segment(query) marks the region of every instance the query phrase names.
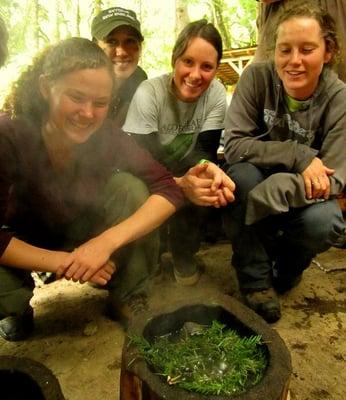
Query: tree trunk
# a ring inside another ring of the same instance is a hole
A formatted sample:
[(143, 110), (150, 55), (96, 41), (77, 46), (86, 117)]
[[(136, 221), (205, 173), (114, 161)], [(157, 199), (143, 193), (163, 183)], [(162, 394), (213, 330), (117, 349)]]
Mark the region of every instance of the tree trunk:
[(54, 18), (55, 27), (54, 32), (54, 38), (56, 42), (60, 40), (60, 31), (59, 27), (60, 23), (60, 4), (59, 0), (57, 0), (55, 1)]
[(76, 0), (75, 17), (75, 30), (74, 28), (75, 34), (76, 36), (80, 36), (80, 24), (81, 20), (80, 11), (80, 5), (79, 0)]
[(33, 32), (34, 44), (36, 51), (40, 50), (39, 49), (40, 34), (39, 15), (39, 2), (38, 0), (34, 0), (33, 2), (34, 10), (33, 14), (34, 14)]
[(215, 24), (219, 31), (223, 39), (224, 47), (227, 49), (231, 48), (231, 37), (223, 16), (223, 10), (226, 10), (227, 8), (223, 0), (211, 0), (211, 5), (212, 5)]
[(176, 10), (175, 15), (176, 13), (175, 28), (175, 37), (177, 37), (181, 31), (189, 22), (189, 18), (188, 13), (187, 4), (186, 0), (176, 0), (175, 4), (176, 6)]
[(102, 0), (94, 0), (93, 3), (93, 14), (94, 16), (98, 14), (102, 11), (103, 7), (103, 3)]

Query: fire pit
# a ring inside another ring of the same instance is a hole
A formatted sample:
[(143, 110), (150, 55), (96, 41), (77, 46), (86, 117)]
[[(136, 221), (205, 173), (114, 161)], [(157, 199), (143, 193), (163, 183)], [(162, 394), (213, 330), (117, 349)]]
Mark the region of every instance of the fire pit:
[(15, 399), (40, 400), (64, 400), (64, 397), (61, 391), (59, 383), (57, 379), (50, 370), (40, 363), (28, 358), (12, 356), (0, 356), (0, 378), (1, 398), (10, 400)]
[(288, 389), (289, 379), (292, 371), (290, 355), (284, 343), (278, 334), (256, 314), (236, 300), (230, 297), (217, 294), (211, 299), (197, 299), (182, 303), (171, 305), (149, 315), (143, 315), (130, 326), (128, 332), (129, 338), (135, 336), (142, 336), (151, 343), (158, 338), (181, 330), (184, 324), (191, 322), (202, 325), (211, 325), (213, 321), (218, 321), (230, 329), (237, 331), (239, 336), (246, 337), (257, 335), (262, 337), (262, 345), (268, 358), (267, 367), (261, 380), (254, 386), (242, 393), (234, 396), (214, 395), (205, 395), (182, 389), (174, 385), (169, 385), (166, 380), (155, 371), (140, 355), (138, 348), (131, 343), (130, 339), (126, 340), (123, 348), (120, 387), (120, 400), (178, 400), (228, 400), (232, 399), (243, 400), (288, 400)]

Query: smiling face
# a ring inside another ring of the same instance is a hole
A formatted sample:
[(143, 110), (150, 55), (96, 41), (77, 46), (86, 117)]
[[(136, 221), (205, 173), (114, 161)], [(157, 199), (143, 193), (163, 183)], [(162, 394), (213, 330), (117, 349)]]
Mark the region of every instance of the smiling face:
[(112, 84), (112, 79), (109, 71), (105, 68), (100, 68), (96, 69), (84, 69), (68, 73), (64, 75), (56, 81), (52, 83), (47, 82), (43, 75), (40, 82), (41, 92), (48, 104), (48, 111), (46, 123), (46, 128), (63, 142), (73, 144), (78, 144), (86, 142), (89, 138), (102, 124), (106, 117), (111, 96)]
[(324, 64), (329, 62), (331, 58), (331, 53), (327, 51), (325, 41), (321, 33), (321, 29), (318, 22), (314, 18), (300, 17), (295, 17), (282, 23), (278, 29), (275, 50), (275, 63), (278, 74), (288, 95), (298, 100), (304, 100), (310, 97), (316, 89)]
[(215, 48), (207, 41), (199, 37), (196, 37), (191, 39), (185, 51), (181, 56), (177, 58), (174, 64), (173, 80), (175, 93), (178, 98), (185, 102), (195, 102), (207, 89), (215, 76), (218, 64), (217, 59), (218, 54)]
[(125, 25), (123, 25), (113, 30), (104, 40), (99, 40), (98, 44), (107, 55), (112, 62), (113, 63), (115, 76), (119, 79), (124, 80), (128, 78), (135, 70), (138, 64), (141, 52), (141, 43), (134, 29)]

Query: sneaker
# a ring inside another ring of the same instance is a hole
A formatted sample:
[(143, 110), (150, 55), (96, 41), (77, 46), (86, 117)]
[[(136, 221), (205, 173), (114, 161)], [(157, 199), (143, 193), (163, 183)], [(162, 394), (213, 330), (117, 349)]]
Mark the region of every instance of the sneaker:
[(52, 283), (52, 282), (56, 281), (56, 277), (55, 273), (49, 272), (32, 272), (31, 274), (34, 281), (36, 287), (41, 287), (46, 284)]
[(184, 265), (174, 265), (173, 271), (175, 279), (178, 284), (182, 286), (192, 286), (196, 284), (199, 280), (202, 273), (205, 269), (205, 265), (203, 259), (197, 255), (194, 255), (192, 261), (188, 263), (184, 263)]
[(281, 315), (281, 311), (280, 304), (279, 300), (273, 288), (250, 292), (245, 294), (244, 299), (247, 306), (253, 310), (269, 323), (273, 323), (280, 319)]
[(195, 271), (180, 271), (178, 268), (174, 267), (174, 276), (177, 283), (182, 286), (192, 286), (196, 284), (199, 281), (200, 277), (200, 272), (196, 266)]
[(149, 310), (148, 299), (146, 294), (144, 292), (132, 295), (127, 301), (121, 302), (117, 299), (110, 293), (109, 296), (108, 311), (107, 313), (110, 318), (114, 320), (122, 323), (127, 327), (128, 323), (136, 317)]
[(302, 279), (302, 274), (297, 275), (299, 276), (285, 276), (285, 277), (278, 275), (280, 276), (273, 276), (273, 286), (276, 292), (280, 294), (284, 294), (292, 289), (297, 286), (298, 286)]
[(16, 316), (8, 316), (0, 320), (0, 336), (4, 339), (8, 341), (19, 341), (27, 339), (33, 331), (34, 328), (33, 311), (32, 307), (29, 307), (26, 312), (22, 315)]

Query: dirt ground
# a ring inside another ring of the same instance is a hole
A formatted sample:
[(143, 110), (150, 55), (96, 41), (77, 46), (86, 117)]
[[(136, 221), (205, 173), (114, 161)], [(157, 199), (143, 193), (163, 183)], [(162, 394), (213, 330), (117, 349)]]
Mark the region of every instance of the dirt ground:
[[(35, 295), (32, 302), (35, 312), (35, 332), (33, 337), (24, 342), (10, 343), (0, 339), (0, 355), (12, 355), (28, 357), (40, 362), (50, 369), (58, 379), (66, 400), (115, 400), (119, 398), (119, 383), (121, 355), (125, 332), (119, 324), (106, 318), (104, 314), (107, 292), (87, 285), (81, 285), (66, 281), (58, 281), (35, 289)], [(300, 285), (281, 298), (283, 315), (280, 321), (272, 325), (284, 340), (292, 355), (293, 371), (290, 386), (290, 396), (292, 400), (344, 400), (346, 396), (345, 384), (346, 378), (346, 250), (332, 248), (328, 252), (321, 254), (306, 272)], [(199, 253), (206, 265), (206, 269), (198, 285), (192, 288), (183, 288), (176, 285), (169, 270), (154, 284), (150, 304), (151, 308), (159, 308), (162, 303), (193, 296), (206, 296), (216, 290), (239, 297), (234, 271), (230, 266), (230, 245), (226, 243), (218, 243), (214, 245), (204, 245)]]

